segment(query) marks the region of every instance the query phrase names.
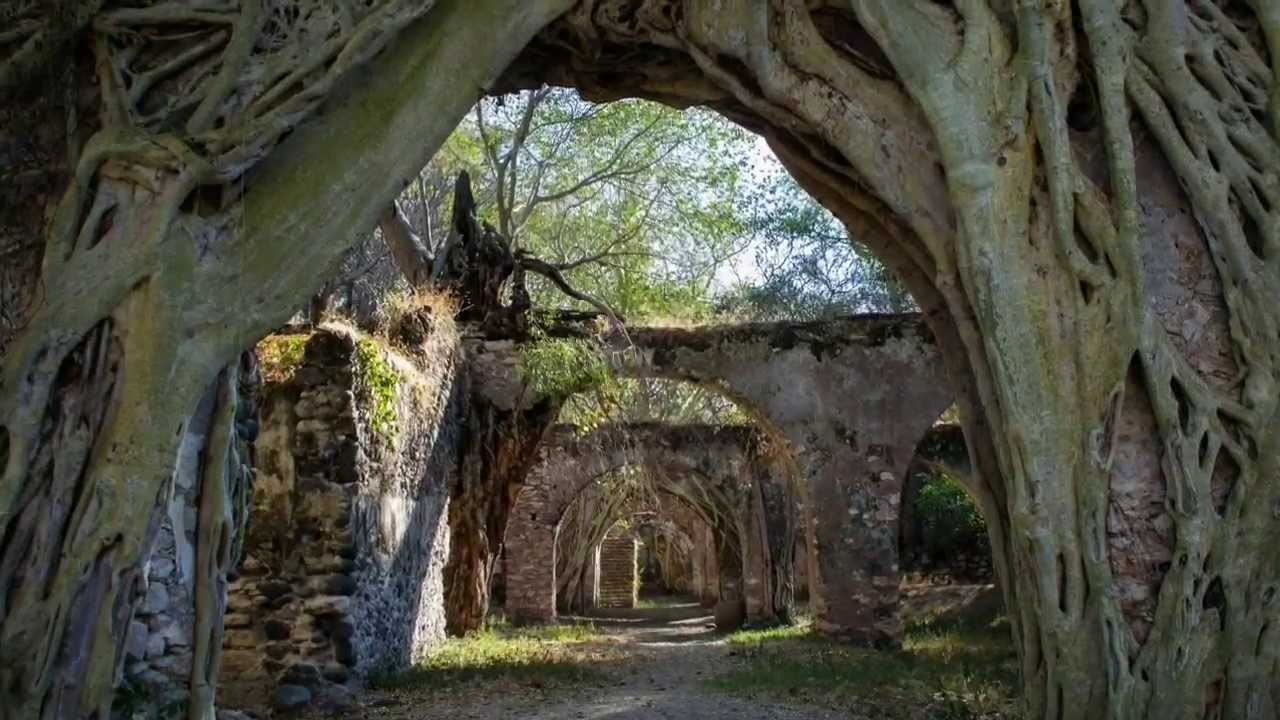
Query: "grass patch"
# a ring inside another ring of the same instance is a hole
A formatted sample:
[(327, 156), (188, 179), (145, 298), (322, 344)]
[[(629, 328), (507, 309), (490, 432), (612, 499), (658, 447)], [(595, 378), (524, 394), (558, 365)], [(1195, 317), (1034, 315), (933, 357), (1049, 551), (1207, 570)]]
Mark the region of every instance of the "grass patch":
[(601, 637), (592, 625), (554, 625), (515, 629), (499, 621), (465, 638), (451, 638), (414, 668), (398, 673), (376, 675), (370, 679), (370, 686), (376, 689), (435, 689), (479, 682), (506, 681), (538, 687), (593, 682), (602, 678), (604, 673), (592, 666), (599, 662), (600, 654), (582, 646)]
[(813, 640), (818, 638), (813, 633), (812, 626), (806, 620), (790, 625), (785, 625), (768, 628), (739, 630), (726, 637), (727, 644), (735, 646), (746, 646), (758, 649), (763, 648), (766, 644), (786, 641)]
[(310, 338), (309, 334), (270, 335), (260, 341), (256, 348), (261, 373), (264, 381), (270, 383), (279, 383), (288, 382), (301, 364), (303, 359), (306, 343)]
[(885, 651), (847, 646), (819, 637), (803, 624), (794, 627), (742, 631), (729, 637), (728, 643), (744, 648), (738, 652), (743, 659), (737, 668), (708, 682), (712, 688), (733, 694), (789, 699), (847, 712), (850, 718), (884, 718), (894, 720), (1009, 720), (1018, 718), (1016, 657), (1005, 628), (938, 629), (920, 628), (909, 630), (902, 651)]
[(678, 595), (644, 595), (637, 598), (634, 608), (650, 610), (663, 609), (686, 606), (693, 602), (690, 598)]

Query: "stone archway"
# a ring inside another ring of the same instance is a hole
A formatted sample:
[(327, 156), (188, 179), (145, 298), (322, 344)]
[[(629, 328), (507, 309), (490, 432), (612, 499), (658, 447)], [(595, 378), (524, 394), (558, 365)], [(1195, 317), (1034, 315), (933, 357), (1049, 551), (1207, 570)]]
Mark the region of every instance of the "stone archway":
[[(784, 441), (803, 482), (799, 484), (806, 509), (806, 541), (812, 557), (810, 580), (817, 626), (824, 633), (868, 643), (898, 642), (903, 632), (897, 610), (899, 580), (897, 522), (904, 478), (917, 445), (953, 398), (933, 335), (920, 315), (858, 316), (818, 322), (737, 324), (688, 329), (632, 328), (629, 349), (611, 355), (615, 372), (622, 376), (668, 378), (711, 386), (747, 409), (770, 435)], [(510, 344), (490, 343), (475, 358), (487, 368), (482, 373), (495, 392), (511, 393), (513, 360)], [(560, 333), (586, 332), (573, 327), (561, 328)]]
[[(784, 481), (756, 453), (760, 439), (752, 428), (636, 424), (606, 427), (580, 438), (573, 427), (560, 426), (551, 431), (515, 505), (505, 540), (507, 563), (507, 610), (517, 621), (546, 622), (556, 618), (555, 548), (558, 530), (569, 504), (602, 476), (624, 467), (643, 467), (654, 472), (659, 490), (695, 508), (715, 533), (718, 545), (738, 558), (732, 565), (742, 568), (744, 558), (763, 558), (769, 549), (754, 540), (767, 536), (761, 525), (767, 521), (753, 500), (761, 485)], [(732, 583), (741, 588), (740, 570)], [(757, 607), (772, 607), (770, 602), (757, 602)], [(727, 558), (719, 557), (718, 566), (723, 567)], [(768, 565), (766, 560), (758, 559), (756, 565)]]

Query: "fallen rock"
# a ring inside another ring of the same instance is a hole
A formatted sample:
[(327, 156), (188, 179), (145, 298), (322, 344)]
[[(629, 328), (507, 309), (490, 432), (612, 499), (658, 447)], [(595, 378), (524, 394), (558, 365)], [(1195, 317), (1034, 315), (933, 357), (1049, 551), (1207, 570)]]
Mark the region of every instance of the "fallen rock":
[(286, 710), (293, 710), (302, 708), (310, 704), (313, 696), (310, 690), (303, 686), (285, 684), (278, 687), (273, 695), (273, 704), (277, 709)]

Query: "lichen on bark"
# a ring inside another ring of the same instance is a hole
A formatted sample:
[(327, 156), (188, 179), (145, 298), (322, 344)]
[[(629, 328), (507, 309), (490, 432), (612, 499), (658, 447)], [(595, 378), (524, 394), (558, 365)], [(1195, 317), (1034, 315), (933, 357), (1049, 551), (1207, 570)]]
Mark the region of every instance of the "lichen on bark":
[[(22, 278), (39, 293), (16, 295), (25, 305), (4, 307), (0, 418), (7, 440), (0, 496), (0, 679), (5, 689), (0, 718), (105, 717), (109, 709), (126, 626), (144, 585), (143, 569), (168, 496), (185, 422), (218, 372), (297, 307), (327, 269), (427, 159), (477, 97), (531, 35), (567, 6), (567, 2), (386, 1), (298, 8), (309, 3), (53, 3), (24, 5), (16, 20), (27, 35), (0, 44), (0, 101), (69, 91), (32, 72), (68, 49), (95, 59), (71, 87), (72, 101), (51, 104), (64, 111), (66, 179), (60, 198), (50, 202), (39, 276)], [(22, 198), (23, 177), (5, 173), (3, 198)], [(193, 718), (209, 712), (208, 703), (192, 702)]]

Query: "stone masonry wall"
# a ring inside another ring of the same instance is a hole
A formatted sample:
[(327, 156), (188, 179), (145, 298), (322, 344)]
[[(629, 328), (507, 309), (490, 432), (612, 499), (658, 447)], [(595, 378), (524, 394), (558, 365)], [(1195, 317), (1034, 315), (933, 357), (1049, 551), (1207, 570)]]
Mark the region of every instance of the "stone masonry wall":
[(376, 672), (403, 668), (444, 638), (442, 575), (448, 547), (447, 507), (449, 482), (459, 438), (460, 392), (456, 379), (456, 342), (451, 331), (437, 330), (411, 361), (340, 326), (324, 326), (306, 338), (302, 362), (286, 380), (267, 383), (258, 446), (259, 469), (240, 577), (233, 583), (228, 601), (221, 697), (230, 706), (254, 706), (267, 701), (288, 708), (309, 704), (339, 708), (351, 702), (347, 687)]
[[(199, 483), (216, 400), (216, 384), (201, 400), (185, 430), (174, 473), (174, 487), (147, 566), (147, 591), (142, 603), (137, 609), (127, 631), (122, 681), (112, 717), (153, 719), (185, 716), (191, 670), (195, 620), (194, 601)], [(233, 469), (242, 488), (252, 485), (252, 443), (257, 433), (257, 398), (260, 380), (252, 354), (247, 352), (240, 365), (239, 401), (235, 418), (237, 468)]]

